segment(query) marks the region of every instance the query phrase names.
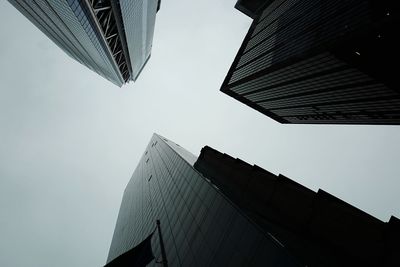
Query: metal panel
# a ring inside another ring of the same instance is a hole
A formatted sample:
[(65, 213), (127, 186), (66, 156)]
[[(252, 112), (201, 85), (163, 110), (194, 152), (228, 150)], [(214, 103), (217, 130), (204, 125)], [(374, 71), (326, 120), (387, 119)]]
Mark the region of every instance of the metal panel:
[(125, 33), (129, 51), (130, 59), (132, 66), (132, 72), (133, 80), (136, 80), (142, 69), (150, 56), (154, 31), (155, 21), (157, 10), (158, 0), (120, 0), (120, 5), (122, 17), (124, 24)]

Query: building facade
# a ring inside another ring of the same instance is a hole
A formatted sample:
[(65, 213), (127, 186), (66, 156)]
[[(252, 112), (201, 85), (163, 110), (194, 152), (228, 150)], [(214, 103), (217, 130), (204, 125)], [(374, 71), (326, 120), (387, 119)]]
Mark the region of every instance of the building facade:
[(400, 220), (393, 215), (388, 222), (384, 222), (368, 214), (320, 189), (315, 192), (282, 175), (275, 175), (255, 165), (251, 165), (241, 160), (219, 152), (207, 146), (202, 149), (200, 156), (194, 166), (200, 172), (216, 186), (243, 212), (259, 226), (278, 240), (293, 257), (297, 259), (301, 266), (317, 266), (321, 267), (332, 266), (383, 266), (390, 267), (400, 266), (400, 258), (398, 254), (400, 250)]
[(155, 259), (148, 266), (159, 266), (162, 260), (160, 238), (156, 231), (156, 220), (160, 221), (163, 242), (165, 249), (168, 266), (331, 266), (397, 266), (400, 262), (397, 256), (400, 234), (400, 221), (393, 216), (387, 224), (320, 190), (316, 193), (281, 175), (276, 176), (257, 166), (253, 166), (208, 147), (203, 148), (198, 158), (164, 137), (154, 134), (128, 184), (124, 193), (107, 261), (109, 263), (150, 237)]
[(400, 92), (396, 69), (392, 67), (400, 60), (398, 49), (400, 43), (396, 35), (399, 18), (399, 7), (394, 0), (374, 1), (355, 0), (315, 1), (285, 0), (265, 1), (262, 8), (257, 7), (258, 1), (250, 1), (240, 0), (237, 5), (241, 11), (251, 3), (255, 6), (256, 15), (251, 12), (245, 13), (255, 18), (221, 87), (221, 91), (281, 123), (346, 124), (400, 124)]
[[(160, 220), (160, 224), (168, 262), (168, 266), (188, 266), (192, 267), (215, 266), (299, 266), (280, 243), (250, 220), (241, 212), (207, 179), (193, 167), (197, 158), (176, 144), (162, 137), (155, 134), (146, 149), (125, 190), (116, 225), (107, 261), (108, 263), (128, 250), (133, 248), (153, 232), (156, 226), (156, 220)], [(161, 261), (160, 241), (158, 235), (154, 234), (152, 242), (153, 252), (156, 259), (148, 266), (161, 266), (154, 261)]]
[(120, 0), (116, 1), (106, 0), (67, 0), (63, 1), (45, 0), (8, 0), (16, 8), (68, 55), (77, 61), (120, 87), (131, 80), (136, 80), (141, 71), (150, 57), (154, 30), (156, 13), (160, 6), (160, 0)]

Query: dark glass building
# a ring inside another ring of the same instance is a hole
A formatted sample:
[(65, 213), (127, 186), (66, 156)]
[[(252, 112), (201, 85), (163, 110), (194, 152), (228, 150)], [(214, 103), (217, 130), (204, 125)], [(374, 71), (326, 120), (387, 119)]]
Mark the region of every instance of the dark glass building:
[[(155, 259), (148, 266), (158, 266), (161, 259), (161, 243), (164, 244), (168, 266), (344, 266), (396, 266), (400, 263), (397, 253), (399, 249), (400, 221), (394, 217), (385, 223), (320, 190), (316, 193), (281, 175), (277, 176), (256, 166), (253, 166), (208, 147), (203, 148), (198, 158), (164, 137), (154, 134), (124, 193), (107, 261), (108, 264), (121, 255), (135, 247), (150, 236), (152, 249)], [(163, 243), (155, 231), (156, 220), (160, 220)]]
[(259, 9), (260, 1), (240, 0), (236, 7), (254, 19), (241, 47), (221, 87), (221, 91), (249, 106), (282, 123), (345, 124), (400, 124), (400, 92), (396, 66), (400, 60), (398, 48), (400, 44), (397, 37), (397, 28), (399, 24), (399, 4), (393, 0), (337, 0), (327, 1), (305, 0), (286, 0), (264, 1), (264, 5)]
[(154, 30), (156, 13), (160, 6), (160, 0), (78, 0), (8, 0), (16, 8), (65, 52), (74, 59), (120, 87), (125, 83), (137, 78), (150, 56)]
[(266, 4), (270, 3), (275, 0), (238, 0), (235, 6), (236, 10), (237, 9), (248, 16), (254, 19), (256, 16), (259, 10)]

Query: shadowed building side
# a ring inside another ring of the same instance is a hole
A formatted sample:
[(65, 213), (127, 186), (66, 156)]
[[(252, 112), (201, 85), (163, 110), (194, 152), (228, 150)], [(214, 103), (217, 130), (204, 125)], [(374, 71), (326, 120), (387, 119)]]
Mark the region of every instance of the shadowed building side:
[(392, 67), (398, 64), (400, 59), (398, 48), (400, 44), (396, 35), (399, 22), (399, 9), (395, 0), (376, 1), (352, 0), (321, 1), (311, 0), (302, 1), (277, 0), (264, 2), (264, 6), (259, 9), (239, 51), (221, 87), (221, 91), (249, 106), (282, 123), (345, 124), (400, 124), (400, 95), (396, 69)]
[(237, 9), (246, 15), (254, 19), (255, 18), (256, 18), (258, 11), (266, 5), (267, 5), (274, 1), (275, 0), (238, 0), (235, 5), (236, 10)]
[(298, 258), (303, 265), (314, 266), (394, 266), (400, 265), (400, 258), (393, 253), (400, 249), (400, 220), (392, 216), (389, 222), (385, 223), (358, 209), (320, 189), (315, 192), (282, 175), (275, 175), (257, 166), (252, 166), (239, 159), (235, 159), (206, 146), (202, 150), (194, 167), (199, 171), (221, 190), (224, 194), (261, 227), (277, 238), (291, 254)]

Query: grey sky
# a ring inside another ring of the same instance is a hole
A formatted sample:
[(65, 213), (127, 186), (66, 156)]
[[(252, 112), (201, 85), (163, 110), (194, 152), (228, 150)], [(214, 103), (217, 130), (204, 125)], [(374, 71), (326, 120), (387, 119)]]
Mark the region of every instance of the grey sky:
[(249, 26), (252, 21), (233, 8), (235, 0), (164, 1), (157, 17), (152, 56), (137, 82), (119, 88), (72, 60), (5, 0), (0, 1), (0, 35), (0, 152), (0, 266), (18, 267), (23, 266), (100, 266), (105, 263), (115, 224), (123, 191), (154, 131), (163, 135), (197, 155), (203, 146), (207, 145), (276, 173), (281, 173), (314, 190), (321, 188), (386, 222), (392, 214), (400, 218), (400, 201), (399, 190), (400, 126), (343, 126), (281, 125), (218, 91)]

